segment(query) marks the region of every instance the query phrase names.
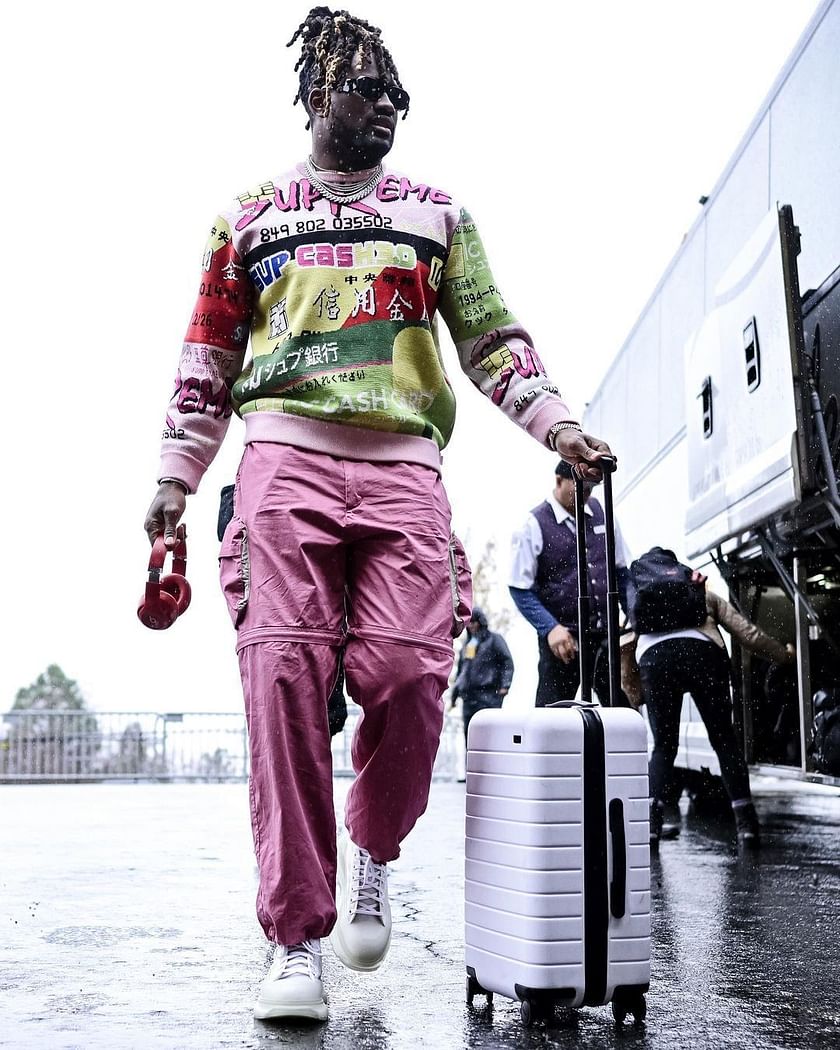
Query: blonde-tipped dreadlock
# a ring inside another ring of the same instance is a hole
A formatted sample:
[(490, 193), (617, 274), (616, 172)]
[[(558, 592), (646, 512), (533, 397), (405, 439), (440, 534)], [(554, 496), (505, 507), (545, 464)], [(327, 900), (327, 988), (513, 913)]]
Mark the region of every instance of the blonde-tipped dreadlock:
[[(364, 60), (373, 58), (379, 66), (381, 75), (403, 90), (392, 56), (381, 40), (380, 29), (344, 10), (333, 11), (324, 6), (312, 8), (286, 46), (292, 46), (300, 36), (302, 43), (301, 55), (294, 68), (299, 74), (299, 89), (293, 103), (300, 101), (305, 105), (312, 86), (323, 85), (326, 93), (326, 115), (330, 106), (330, 92), (340, 86), (356, 54), (360, 53)], [(409, 98), (406, 92), (406, 105), (403, 118), (407, 115)]]

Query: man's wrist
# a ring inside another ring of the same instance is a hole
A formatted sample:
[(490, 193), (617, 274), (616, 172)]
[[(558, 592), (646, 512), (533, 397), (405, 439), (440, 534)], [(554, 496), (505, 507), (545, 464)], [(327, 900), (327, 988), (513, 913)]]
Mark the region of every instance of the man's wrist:
[(549, 429), (547, 436), (546, 442), (549, 448), (556, 452), (556, 441), (559, 434), (567, 430), (572, 430), (582, 434), (582, 427), (577, 421), (571, 420), (563, 420), (552, 425)]
[(183, 491), (185, 495), (189, 495), (190, 491), (185, 482), (177, 478), (171, 477), (164, 477), (159, 479), (158, 480), (159, 487), (161, 485), (170, 483), (179, 486)]

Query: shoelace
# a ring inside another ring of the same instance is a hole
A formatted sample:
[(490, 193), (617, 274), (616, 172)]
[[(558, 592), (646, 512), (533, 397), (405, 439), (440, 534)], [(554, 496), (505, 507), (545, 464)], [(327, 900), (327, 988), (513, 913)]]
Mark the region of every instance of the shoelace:
[(387, 887), (387, 865), (374, 862), (367, 850), (358, 848), (358, 860), (351, 897), (351, 911), (358, 915), (366, 915), (381, 916), (383, 900)]
[(287, 947), (281, 976), (291, 976), (318, 977), (322, 953), (316, 941), (308, 940), (297, 944)]

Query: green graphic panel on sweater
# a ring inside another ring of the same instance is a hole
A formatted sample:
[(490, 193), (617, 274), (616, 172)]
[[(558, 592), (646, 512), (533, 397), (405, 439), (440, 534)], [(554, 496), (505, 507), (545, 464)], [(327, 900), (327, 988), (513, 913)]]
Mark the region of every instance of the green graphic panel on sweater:
[(429, 325), (411, 325), (385, 321), (369, 323), (335, 331), (290, 339), (280, 344), (271, 354), (256, 357), (233, 387), (233, 399), (240, 416), (255, 411), (274, 411), (433, 438), (441, 448), (448, 440), (454, 424), (455, 403)]
[(476, 338), (498, 328), (517, 323), (502, 299), (491, 272), (484, 247), (475, 224), (468, 213), (462, 209), (459, 222), (455, 229), (443, 278), (439, 308), (449, 327), (453, 340), (457, 343)]

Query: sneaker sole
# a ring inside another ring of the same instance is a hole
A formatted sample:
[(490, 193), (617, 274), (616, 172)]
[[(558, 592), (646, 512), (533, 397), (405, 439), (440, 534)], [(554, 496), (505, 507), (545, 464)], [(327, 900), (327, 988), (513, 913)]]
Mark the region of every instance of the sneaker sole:
[[(341, 940), (338, 927), (338, 921), (328, 938), (335, 954), (339, 960), (345, 967), (357, 972), (372, 972), (378, 969), (387, 956), (391, 942), (391, 931), (389, 931), (386, 945), (383, 952), (377, 961), (371, 964), (365, 965), (359, 963), (350, 951), (349, 952)], [(345, 855), (347, 847), (343, 837), (339, 844), (337, 874), (337, 899), (343, 899), (345, 888)]]
[(391, 940), (390, 935), (383, 953), (375, 963), (364, 965), (360, 964), (352, 954), (346, 948), (340, 939), (339, 933), (335, 930), (329, 936), (330, 944), (339, 960), (345, 967), (357, 972), (372, 972), (378, 969), (384, 961), (389, 951)]
[(254, 1017), (258, 1020), (291, 1019), (301, 1019), (317, 1021), (326, 1021), (328, 1017), (328, 1005), (323, 1002), (314, 1002), (310, 1004), (283, 1005), (275, 1004), (265, 1004), (258, 1001), (254, 1011)]

